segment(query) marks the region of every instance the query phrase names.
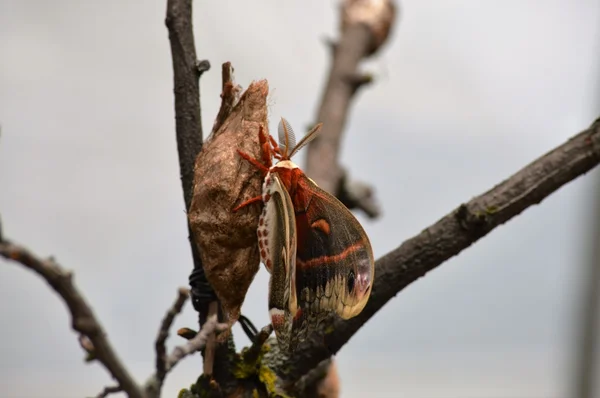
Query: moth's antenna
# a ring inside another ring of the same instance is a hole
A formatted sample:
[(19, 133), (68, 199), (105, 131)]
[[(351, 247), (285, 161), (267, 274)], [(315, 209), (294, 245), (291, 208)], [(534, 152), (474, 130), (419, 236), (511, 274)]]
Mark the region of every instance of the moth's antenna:
[(320, 131), (321, 127), (322, 127), (323, 123), (319, 123), (313, 127), (300, 141), (291, 151), (290, 155), (289, 156), (290, 158), (301, 149), (310, 142), (317, 136), (317, 132)]
[(283, 152), (282, 154), (284, 159), (288, 159), (291, 157), (287, 155), (296, 145), (295, 135), (291, 126), (286, 119), (282, 117), (278, 127), (279, 145)]

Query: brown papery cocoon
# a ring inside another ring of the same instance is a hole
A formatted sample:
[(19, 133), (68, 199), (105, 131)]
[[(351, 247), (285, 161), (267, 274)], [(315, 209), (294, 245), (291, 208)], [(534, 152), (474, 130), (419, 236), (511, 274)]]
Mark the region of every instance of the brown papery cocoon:
[[(259, 143), (259, 131), (260, 125), (268, 134), (267, 107), (268, 84), (266, 79), (252, 83), (233, 107), (227, 110), (226, 115), (220, 112), (215, 126), (219, 129), (213, 132), (204, 145), (196, 160), (193, 197), (188, 214), (190, 223), (201, 257), (206, 276), (220, 301), (227, 322), (231, 325), (239, 318), (241, 306), (250, 285), (259, 268), (260, 261), (257, 240), (258, 219), (262, 208), (262, 202), (252, 204), (234, 213), (232, 209), (247, 199), (261, 195), (262, 173), (238, 154), (238, 149), (260, 160), (262, 156), (262, 150)], [(227, 333), (222, 333), (218, 340), (223, 340)], [(225, 83), (223, 96), (228, 95)], [(224, 106), (227, 99), (223, 97)]]

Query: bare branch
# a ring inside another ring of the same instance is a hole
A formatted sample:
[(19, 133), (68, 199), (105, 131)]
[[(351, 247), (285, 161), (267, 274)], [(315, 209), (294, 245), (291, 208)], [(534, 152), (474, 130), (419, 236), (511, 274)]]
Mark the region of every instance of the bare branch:
[(166, 363), (166, 371), (168, 372), (178, 364), (185, 357), (204, 348), (210, 335), (216, 332), (224, 331), (228, 329), (228, 325), (219, 323), (217, 321), (217, 316), (215, 315), (209, 317), (198, 334), (184, 345), (175, 347), (175, 348), (167, 358)]
[[(192, 12), (192, 0), (167, 0), (166, 23), (168, 30), (173, 64), (176, 128), (180, 167), (186, 210), (189, 211), (193, 195), (194, 166), (197, 156), (200, 152), (203, 140), (202, 133), (200, 105), (199, 72), (193, 33)], [(192, 302), (199, 315), (199, 323), (201, 328), (208, 315), (210, 304), (217, 302), (217, 297), (205, 274), (200, 251), (188, 218), (188, 231), (194, 263), (194, 267), (189, 279), (192, 295)], [(221, 374), (228, 375), (228, 358), (234, 354), (233, 345), (226, 345), (224, 350), (216, 349), (214, 363), (215, 373), (220, 384), (225, 385), (236, 380), (229, 376), (220, 377)]]
[(98, 398), (104, 398), (112, 394), (118, 393), (123, 391), (120, 386), (108, 386), (104, 388), (102, 392), (101, 392), (95, 397)]
[(347, 321), (336, 320), (333, 326), (334, 333), (327, 334), (323, 337), (313, 336), (290, 358), (281, 365), (274, 362), (273, 366), (282, 379), (282, 384), (288, 388), (300, 377), (336, 352), (380, 309), (404, 288), (474, 243), (496, 228), (519, 214), (527, 208), (538, 203), (566, 184), (597, 166), (600, 161), (600, 117), (592, 125), (563, 144), (534, 161), (495, 187), (457, 208), (437, 222), (380, 259), (376, 263), (375, 280), (371, 296), (364, 310), (357, 316)]
[(168, 29), (174, 76), (175, 116), (177, 141), (182, 184), (186, 208), (188, 209), (191, 202), (194, 176), (193, 171), (195, 160), (202, 147), (202, 128), (200, 106), (199, 78), (200, 74), (199, 65), (203, 65), (203, 70), (210, 66), (206, 61), (202, 64), (197, 61), (193, 32), (192, 16), (192, 0), (168, 0), (165, 23)]
[(156, 378), (162, 383), (166, 374), (166, 347), (165, 342), (169, 335), (169, 331), (176, 316), (182, 311), (183, 307), (189, 296), (189, 290), (185, 288), (178, 288), (178, 296), (172, 306), (163, 318), (157, 337), (155, 345), (156, 355)]
[(380, 210), (376, 203), (372, 189), (367, 183), (357, 183), (366, 188), (359, 193), (369, 192), (368, 197), (354, 194), (355, 187), (346, 185), (350, 182), (339, 162), (340, 145), (352, 99), (360, 88), (373, 81), (372, 76), (359, 71), (360, 62), (375, 53), (386, 40), (395, 19), (396, 7), (392, 0), (343, 0), (340, 10), (341, 14), (341, 38), (337, 41), (327, 40), (332, 53), (332, 62), (327, 83), (319, 105), (316, 121), (323, 123), (323, 129), (319, 136), (308, 145), (306, 173), (317, 182), (321, 188), (334, 194), (350, 209), (356, 208), (361, 210), (372, 219), (380, 216)]
[(96, 318), (91, 308), (73, 283), (72, 278), (72, 273), (63, 269), (52, 259), (43, 260), (24, 248), (4, 240), (0, 245), (0, 256), (19, 263), (40, 275), (61, 297), (69, 309), (71, 316), (73, 329), (89, 339), (90, 346), (86, 340), (79, 341), (88, 345), (88, 354), (91, 349), (95, 358), (101, 362), (110, 374), (116, 379), (123, 391), (127, 393), (130, 398), (143, 398), (144, 394), (121, 362), (109, 341), (99, 322)]
[[(210, 63), (206, 61), (198, 61), (194, 41), (192, 17), (192, 0), (168, 0), (165, 23), (169, 32), (169, 39), (172, 57), (175, 106), (176, 134), (181, 178), (186, 211), (189, 210), (193, 194), (194, 165), (197, 156), (202, 148), (203, 138), (201, 118), (199, 80), (200, 75), (210, 68)], [(192, 231), (188, 223), (188, 232), (194, 265), (193, 271), (190, 277), (190, 283), (194, 297), (194, 306), (201, 316), (206, 316), (206, 311), (204, 307), (207, 303), (217, 299), (205, 277), (200, 254), (194, 240)]]
[[(216, 323), (216, 316), (210, 318), (212, 322), (206, 322), (201, 331), (193, 336), (189, 336), (188, 343), (182, 347), (176, 347), (171, 354), (167, 357), (165, 343), (175, 317), (181, 312), (183, 307), (189, 296), (189, 290), (181, 287), (178, 291), (178, 296), (173, 304), (163, 319), (161, 323), (155, 346), (157, 356), (156, 361), (156, 372), (147, 381), (144, 388), (147, 398), (156, 398), (160, 397), (163, 384), (167, 374), (178, 362), (186, 356), (203, 348), (206, 343), (206, 335), (217, 330), (221, 330), (222, 325)], [(185, 332), (191, 333), (191, 329), (185, 329)]]

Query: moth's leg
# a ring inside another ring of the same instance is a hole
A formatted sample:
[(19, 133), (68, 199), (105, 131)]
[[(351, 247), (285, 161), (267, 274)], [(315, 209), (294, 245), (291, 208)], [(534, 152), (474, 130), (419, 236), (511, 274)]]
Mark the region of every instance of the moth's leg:
[(269, 167), (259, 162), (259, 161), (248, 154), (244, 152), (243, 152), (238, 149), (237, 151), (240, 156), (249, 162), (254, 166), (260, 170), (265, 174), (269, 171)]
[(272, 147), (273, 155), (276, 158), (281, 160), (282, 158), (281, 152), (279, 147), (277, 143), (272, 136), (269, 135), (269, 140)]
[(253, 203), (260, 202), (262, 202), (262, 196), (258, 196), (247, 200), (242, 203), (234, 208), (234, 209), (231, 211), (236, 212), (240, 209)]
[(272, 156), (277, 156), (277, 152), (272, 149), (270, 145), (270, 141), (272, 138), (270, 135), (266, 136), (262, 123), (259, 127), (259, 142), (261, 146), (262, 150), (262, 159), (265, 166), (269, 168), (272, 166)]

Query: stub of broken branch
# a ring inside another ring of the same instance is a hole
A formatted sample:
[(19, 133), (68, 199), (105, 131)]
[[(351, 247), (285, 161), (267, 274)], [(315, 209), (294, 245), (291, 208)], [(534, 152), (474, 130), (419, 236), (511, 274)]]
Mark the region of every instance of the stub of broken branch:
[(222, 82), (221, 105), (213, 126), (211, 134), (216, 133), (233, 111), (233, 109), (238, 102), (240, 98), (242, 90), (241, 86), (235, 83), (234, 76), (234, 68), (230, 62), (227, 62), (222, 65)]
[(337, 189), (336, 190), (336, 195), (343, 204), (350, 209), (359, 209), (365, 213), (368, 217), (373, 219), (378, 218), (381, 214), (381, 208), (374, 193), (374, 189), (372, 185), (359, 181), (350, 181), (347, 176), (345, 170), (343, 170), (343, 174), (339, 180)]
[(368, 27), (371, 34), (371, 43), (369, 47), (368, 55), (372, 55), (382, 46), (389, 36), (395, 20), (397, 11), (396, 4), (391, 0), (343, 0), (342, 7), (341, 30), (342, 32), (350, 26), (358, 24), (363, 24)]

